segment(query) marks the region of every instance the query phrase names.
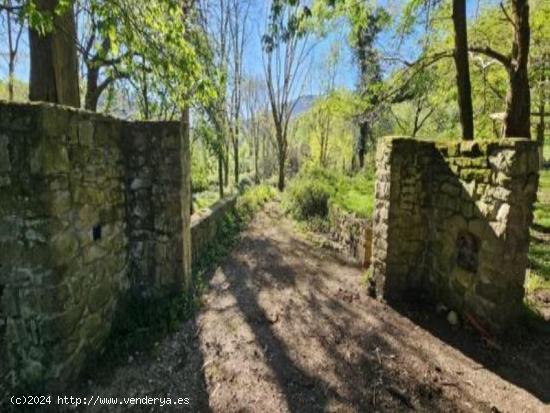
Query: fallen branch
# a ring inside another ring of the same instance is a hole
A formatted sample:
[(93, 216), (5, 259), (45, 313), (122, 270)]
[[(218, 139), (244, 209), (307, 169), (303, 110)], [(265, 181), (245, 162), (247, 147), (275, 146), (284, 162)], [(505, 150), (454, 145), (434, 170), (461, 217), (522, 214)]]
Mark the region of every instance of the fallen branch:
[(465, 312), (465, 317), (468, 322), (482, 337), (488, 346), (498, 350), (502, 350), (502, 347), (497, 343), (489, 332), (483, 326), (471, 313)]

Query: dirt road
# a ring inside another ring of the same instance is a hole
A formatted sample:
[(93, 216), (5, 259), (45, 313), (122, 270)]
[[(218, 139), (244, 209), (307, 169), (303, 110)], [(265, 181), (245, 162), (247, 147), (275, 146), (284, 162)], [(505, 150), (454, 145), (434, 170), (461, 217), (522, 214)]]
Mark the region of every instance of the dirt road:
[[(185, 323), (179, 331), (158, 344), (153, 354), (131, 356), (127, 364), (116, 369), (108, 380), (98, 384), (90, 382), (86, 389), (87, 394), (190, 397), (191, 406), (169, 408), (134, 406), (131, 411), (253, 412), (391, 412), (400, 411), (453, 412), (550, 412), (550, 337), (526, 337), (523, 343), (497, 350), (484, 346), (474, 334), (461, 327), (452, 327), (432, 309), (399, 312), (367, 296), (366, 288), (360, 284), (360, 270), (329, 251), (313, 246), (295, 231), (291, 222), (283, 216), (277, 203), (271, 203), (252, 223), (239, 244), (214, 273), (201, 310), (195, 320)], [(110, 411), (126, 411), (121, 406)]]

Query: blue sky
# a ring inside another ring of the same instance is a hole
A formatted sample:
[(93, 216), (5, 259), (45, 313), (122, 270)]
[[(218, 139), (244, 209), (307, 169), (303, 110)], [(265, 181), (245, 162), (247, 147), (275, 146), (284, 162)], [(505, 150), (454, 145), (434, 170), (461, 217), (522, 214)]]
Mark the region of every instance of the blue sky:
[[(341, 47), (341, 57), (336, 80), (337, 86), (353, 89), (356, 83), (357, 73), (350, 50), (346, 43), (347, 29), (344, 24), (340, 24), (337, 31), (333, 32), (325, 38), (316, 40), (316, 45), (313, 51), (311, 69), (303, 89), (303, 94), (320, 94), (320, 88), (317, 69), (323, 64), (332, 43), (337, 42)], [(262, 76), (261, 46), (260, 40), (269, 5), (268, 0), (256, 0), (252, 11), (245, 60), (245, 69), (248, 75)], [(16, 66), (16, 77), (24, 82), (28, 82), (29, 69), (28, 35), (24, 31), (22, 38)], [(0, 22), (0, 75), (3, 80), (7, 77), (7, 42), (5, 17), (3, 13)], [(377, 3), (385, 8), (393, 15), (398, 15), (401, 8), (406, 0), (381, 0)], [(482, 0), (467, 0), (469, 18), (474, 18)], [(391, 47), (392, 38), (391, 34), (387, 33), (380, 36), (379, 45), (386, 48)], [(409, 53), (410, 59), (417, 49), (414, 39), (409, 41), (403, 49)], [(483, 0), (483, 5), (497, 0)]]

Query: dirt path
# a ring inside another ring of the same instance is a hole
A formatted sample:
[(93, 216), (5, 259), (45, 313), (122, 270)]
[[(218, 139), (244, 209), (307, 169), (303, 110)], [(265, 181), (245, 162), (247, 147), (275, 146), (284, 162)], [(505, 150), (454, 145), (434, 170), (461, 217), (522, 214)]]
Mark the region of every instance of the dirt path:
[[(272, 203), (253, 222), (231, 254), (213, 274), (203, 307), (195, 320), (184, 324), (179, 332), (170, 336), (157, 346), (153, 354), (129, 359), (128, 364), (115, 370), (108, 382), (101, 384), (90, 383), (85, 390), (87, 394), (190, 397), (192, 406), (177, 409), (133, 407), (131, 411), (270, 412), (383, 412), (410, 411), (548, 412), (550, 399), (550, 339), (546, 337), (527, 337), (524, 344), (498, 351), (484, 347), (470, 332), (451, 327), (433, 311), (398, 312), (381, 303), (367, 297), (366, 288), (360, 285), (360, 270), (327, 251), (315, 248), (294, 231), (291, 222), (281, 215), (278, 204)], [(107, 411), (103, 408), (91, 411)]]

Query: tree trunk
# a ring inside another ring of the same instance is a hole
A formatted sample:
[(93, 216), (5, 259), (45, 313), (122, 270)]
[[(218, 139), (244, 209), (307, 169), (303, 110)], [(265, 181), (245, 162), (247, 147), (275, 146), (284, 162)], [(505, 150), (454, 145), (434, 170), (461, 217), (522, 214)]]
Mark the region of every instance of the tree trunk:
[(76, 30), (72, 2), (61, 16), (54, 13), (59, 0), (36, 0), (38, 10), (53, 14), (54, 31), (43, 36), (29, 27), (30, 73), (29, 97), (30, 101), (46, 101), (76, 107), (80, 107), (78, 64), (76, 49)]
[(235, 184), (238, 185), (239, 181), (239, 152), (238, 139), (236, 136), (233, 142), (233, 148), (234, 166), (234, 170)]
[(223, 161), (224, 165), (224, 186), (228, 187), (229, 175), (229, 154), (227, 151)]
[(357, 157), (359, 164), (358, 166), (361, 170), (364, 166), (364, 158), (366, 150), (366, 143), (368, 139), (369, 129), (369, 123), (365, 121), (360, 123), (360, 132), (358, 137), (357, 146)]
[[(11, 13), (8, 9), (6, 20), (7, 18), (7, 31), (9, 51), (8, 50), (9, 55), (8, 74), (8, 93), (9, 101), (13, 101), (14, 95), (14, 81), (15, 59), (15, 54), (13, 50), (12, 26), (11, 25)], [(11, 8), (11, 2), (7, 2), (7, 6)]]
[(9, 62), (8, 83), (8, 87), (9, 101), (13, 101), (14, 97), (14, 82), (15, 60), (15, 55), (10, 50)]
[(471, 85), (469, 71), (466, 8), (466, 0), (453, 0), (453, 4), (452, 17), (455, 34), (455, 44), (454, 57), (456, 69), (456, 74), (458, 94), (458, 99), (460, 115), (460, 121), (462, 129), (462, 138), (466, 140), (470, 140), (474, 139), (473, 114), (471, 92)]
[(257, 134), (254, 139), (254, 161), (255, 181), (256, 184), (260, 183), (259, 174), (258, 160), (259, 154), (259, 137)]
[(542, 61), (542, 67), (540, 68), (541, 76), (540, 74), (539, 91), (539, 112), (540, 118), (539, 122), (537, 126), (537, 140), (539, 148), (539, 167), (542, 169), (544, 166), (544, 145), (545, 123), (546, 96), (545, 91), (547, 78), (546, 77), (546, 65), (547, 59), (550, 55), (548, 56), (543, 56)]
[(223, 158), (221, 154), (218, 154), (218, 181), (219, 195), (220, 199), (223, 199), (224, 195), (224, 191), (223, 172)]
[(86, 85), (85, 105), (85, 109), (92, 111), (97, 111), (97, 106), (99, 98), (98, 90), (98, 86), (99, 68), (92, 67), (88, 66)]
[(279, 155), (278, 176), (278, 188), (280, 192), (284, 191), (285, 185), (285, 162), (284, 155)]
[(284, 137), (281, 130), (276, 131), (277, 135), (278, 149), (277, 147), (278, 163), (278, 188), (280, 192), (284, 191), (285, 185), (285, 172), (286, 150), (284, 146)]
[(529, 11), (528, 0), (513, 0), (512, 4), (513, 18), (515, 26), (514, 41), (512, 49), (512, 64), (509, 70), (509, 86), (506, 101), (504, 132), (504, 137), (515, 137), (530, 138), (531, 134), (530, 127), (530, 94), (528, 72), (528, 63), (530, 39), (529, 16)]

